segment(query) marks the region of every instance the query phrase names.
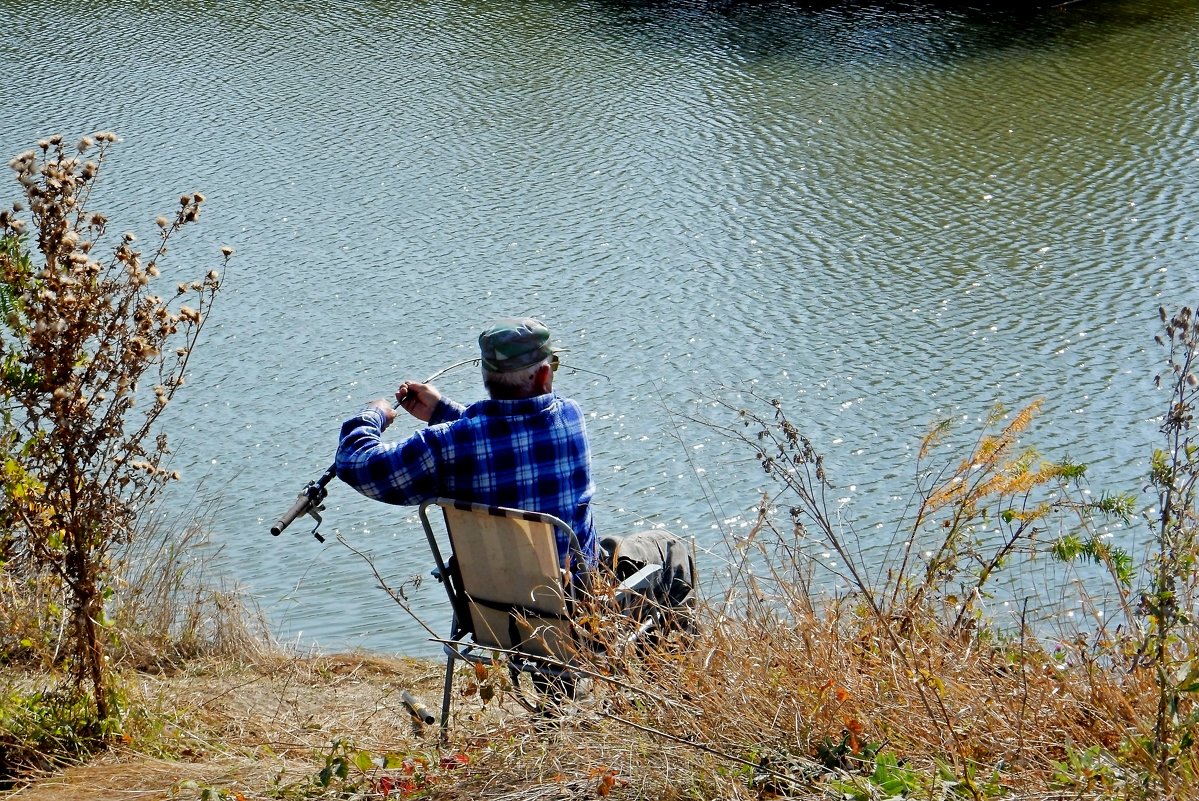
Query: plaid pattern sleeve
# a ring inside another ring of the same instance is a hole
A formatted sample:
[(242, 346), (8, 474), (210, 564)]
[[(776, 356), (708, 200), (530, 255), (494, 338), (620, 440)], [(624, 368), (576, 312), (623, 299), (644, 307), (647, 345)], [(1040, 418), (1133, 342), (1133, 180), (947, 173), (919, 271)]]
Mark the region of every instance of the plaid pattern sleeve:
[[(338, 477), (368, 497), (394, 504), (415, 504), (437, 496), (556, 515), (573, 527), (587, 561), (594, 563), (598, 551), (590, 506), (594, 490), (591, 474), (591, 458), (582, 411), (575, 402), (552, 394), (515, 401), (484, 400), (467, 407), (440, 403), (432, 424), (398, 443), (382, 442), (382, 413), (368, 409), (343, 423), (336, 461)], [(561, 536), (558, 543), (561, 556), (567, 555), (568, 538)]]
[(466, 410), (465, 406), (449, 399), (443, 397), (439, 401), (433, 412), (429, 425), (435, 425), (453, 421), (461, 418)]
[(373, 499), (393, 504), (417, 504), (428, 498), (437, 496), (437, 466), (424, 440), (424, 431), (418, 431), (402, 443), (385, 443), (382, 439), (384, 420), (381, 410), (368, 408), (343, 423), (335, 461), (337, 476), (362, 494)]

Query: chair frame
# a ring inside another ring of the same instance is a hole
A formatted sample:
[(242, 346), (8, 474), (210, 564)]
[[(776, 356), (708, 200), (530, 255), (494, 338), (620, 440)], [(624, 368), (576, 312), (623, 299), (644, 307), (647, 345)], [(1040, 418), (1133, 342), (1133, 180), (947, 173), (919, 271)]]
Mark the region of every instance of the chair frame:
[[(575, 565), (586, 565), (576, 534), (568, 524), (552, 515), (504, 507), (481, 504), (440, 497), (424, 501), (419, 508), (419, 513), (436, 565), (433, 575), (445, 587), (453, 614), (450, 633), (442, 648), (447, 660), (441, 710), (441, 726), (443, 731), (448, 723), (455, 661), (460, 660), (477, 664), (491, 664), (497, 651), (496, 646), (476, 643), (469, 612), (471, 599), (464, 588), (455, 583), (461, 581), (460, 574), (452, 573), (438, 543), (435, 529), (428, 511), (435, 506), (442, 509), (442, 524), (453, 554), (454, 533), (445, 514), (448, 509), (546, 524), (567, 535), (569, 542), (569, 560)], [(571, 667), (556, 659), (515, 649), (502, 649), (514, 684), (518, 686), (520, 673), (528, 673), (535, 680), (560, 681), (577, 673)], [(563, 602), (569, 616), (573, 603), (586, 593), (590, 571), (575, 571), (575, 580), (568, 579), (562, 583)], [(649, 565), (624, 581), (615, 589), (618, 597), (644, 587), (655, 573), (661, 570), (661, 565)], [(654, 627), (655, 621), (651, 619), (642, 622), (630, 637), (631, 641), (641, 637)], [(538, 610), (537, 615), (547, 616)]]

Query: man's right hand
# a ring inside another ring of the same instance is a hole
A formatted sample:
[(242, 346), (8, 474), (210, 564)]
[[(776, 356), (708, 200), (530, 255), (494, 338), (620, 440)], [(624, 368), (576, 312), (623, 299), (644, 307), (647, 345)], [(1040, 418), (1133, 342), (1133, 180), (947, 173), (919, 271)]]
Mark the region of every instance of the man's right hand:
[(414, 417), (425, 422), (430, 420), (441, 398), (440, 392), (430, 384), (424, 384), (414, 381), (404, 381), (399, 387), (396, 393), (397, 404)]

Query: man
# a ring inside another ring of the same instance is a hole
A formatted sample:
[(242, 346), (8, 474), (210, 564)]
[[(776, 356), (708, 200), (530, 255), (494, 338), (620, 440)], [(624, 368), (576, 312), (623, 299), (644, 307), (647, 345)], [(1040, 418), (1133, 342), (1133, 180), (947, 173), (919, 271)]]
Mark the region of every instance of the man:
[[(594, 492), (589, 448), (582, 411), (576, 402), (554, 393), (552, 386), (558, 358), (545, 325), (533, 318), (503, 318), (489, 325), (479, 338), (483, 382), (490, 398), (465, 406), (443, 397), (434, 386), (408, 380), (400, 385), (395, 396), (400, 407), (429, 426), (396, 443), (383, 443), (381, 434), (394, 420), (397, 412), (387, 400), (376, 400), (342, 425), (336, 459), (337, 476), (366, 496), (388, 503), (408, 505), (438, 497), (553, 514), (572, 526), (588, 565), (596, 565), (598, 549), (590, 505)], [(566, 564), (569, 542), (560, 532), (557, 541), (560, 559)]]
[[(490, 399), (465, 406), (443, 397), (432, 385), (406, 380), (397, 389), (396, 402), (411, 415), (430, 424), (398, 443), (384, 444), (381, 433), (395, 420), (396, 412), (387, 400), (376, 400), (342, 425), (335, 463), (337, 476), (366, 496), (392, 504), (413, 505), (437, 497), (552, 514), (572, 526), (589, 569), (597, 566), (600, 554), (590, 506), (594, 493), (589, 446), (582, 412), (578, 404), (555, 393), (551, 384), (559, 361), (547, 327), (534, 318), (503, 318), (492, 323), (479, 337), (482, 377)], [(665, 612), (664, 624), (688, 627), (694, 602), (694, 567), (689, 550), (670, 532), (654, 530), (604, 539), (605, 561), (622, 580), (650, 562), (664, 567), (645, 594)], [(569, 550), (569, 538), (556, 531), (559, 559), (565, 567)]]

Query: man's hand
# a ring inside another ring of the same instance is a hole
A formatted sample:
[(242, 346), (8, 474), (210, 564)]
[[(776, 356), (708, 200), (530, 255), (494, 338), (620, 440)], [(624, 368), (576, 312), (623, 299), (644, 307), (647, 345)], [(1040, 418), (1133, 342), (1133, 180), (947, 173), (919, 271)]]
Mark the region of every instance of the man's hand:
[(382, 411), (384, 415), (383, 431), (394, 421), (396, 415), (396, 411), (386, 399), (379, 399), (368, 403), (369, 408), (376, 408)]
[(440, 392), (433, 385), (425, 384), (414, 381), (405, 381), (399, 387), (396, 393), (397, 404), (414, 417), (425, 422), (430, 420), (441, 398)]

